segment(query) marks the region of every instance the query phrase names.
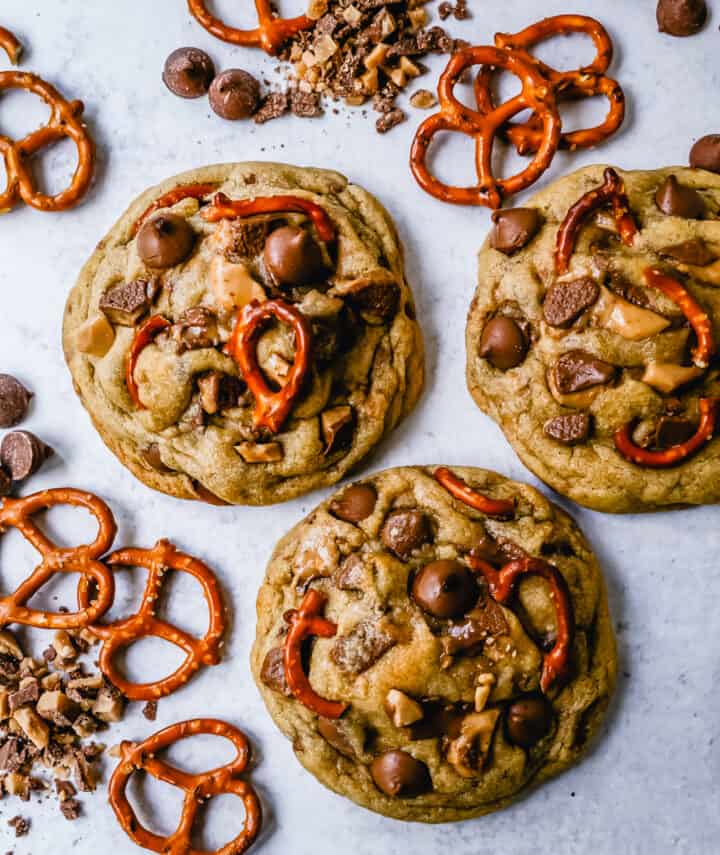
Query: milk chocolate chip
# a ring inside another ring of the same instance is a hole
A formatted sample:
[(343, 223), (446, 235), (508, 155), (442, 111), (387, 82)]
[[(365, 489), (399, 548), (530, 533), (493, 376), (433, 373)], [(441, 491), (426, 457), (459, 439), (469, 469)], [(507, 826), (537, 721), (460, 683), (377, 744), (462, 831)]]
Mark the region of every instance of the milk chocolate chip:
[(696, 426), (689, 420), (681, 417), (669, 416), (663, 416), (659, 421), (655, 436), (655, 443), (657, 447), (663, 449), (684, 443), (693, 436), (696, 431)]
[(524, 748), (531, 748), (550, 731), (554, 716), (552, 707), (548, 700), (540, 695), (531, 695), (516, 701), (508, 707), (506, 715), (506, 732), (509, 739), (512, 743)]
[(415, 549), (420, 547), (431, 539), (432, 534), (427, 516), (423, 512), (416, 510), (408, 510), (406, 511), (395, 511), (388, 515), (381, 531), (381, 540), (385, 546), (403, 560), (407, 559)]
[(182, 98), (191, 99), (200, 97), (207, 93), (215, 74), (215, 68), (212, 60), (204, 51), (191, 47), (183, 47), (175, 50), (168, 57), (165, 63), (162, 78), (168, 89), (174, 94)]
[(308, 285), (323, 279), (326, 271), (321, 250), (318, 244), (307, 230), (293, 226), (284, 226), (272, 231), (265, 243), (263, 256), (266, 267), (278, 286), (299, 286)]
[(678, 262), (694, 266), (705, 266), (711, 263), (717, 257), (707, 246), (701, 238), (689, 240), (676, 245), (667, 247), (661, 250), (662, 255), (669, 257)]
[(134, 326), (142, 315), (149, 310), (151, 297), (156, 293), (157, 285), (156, 281), (138, 280), (127, 283), (122, 283), (108, 288), (102, 295), (99, 302), (99, 308), (113, 324), (126, 326)]
[(517, 366), (524, 360), (527, 350), (527, 340), (517, 321), (505, 316), (495, 316), (484, 327), (479, 346), (479, 355), (488, 360), (497, 370), (506, 371)]
[(229, 69), (219, 74), (213, 81), (209, 90), (209, 97), (210, 105), (214, 112), (222, 118), (229, 120), (237, 120), (249, 118), (256, 112), (260, 98), (260, 87), (258, 81), (249, 73), (240, 69)]
[(35, 473), (46, 459), (52, 455), (53, 451), (33, 434), (28, 431), (15, 431), (5, 435), (0, 446), (0, 462), (3, 468), (13, 481), (21, 481)]
[(561, 328), (568, 328), (588, 308), (594, 304), (598, 298), (600, 292), (599, 287), (595, 281), (587, 276), (570, 282), (554, 283), (548, 290), (543, 305), (543, 312), (545, 319), (550, 326)]
[(591, 354), (581, 350), (572, 350), (561, 355), (553, 368), (555, 385), (561, 394), (569, 394), (583, 390), (593, 386), (609, 383), (615, 377), (615, 366), (596, 358)]
[(330, 505), (330, 513), (342, 520), (355, 523), (364, 520), (372, 514), (377, 500), (377, 492), (373, 486), (366, 484), (356, 484), (347, 488), (340, 497), (333, 500)]
[(703, 169), (720, 174), (720, 134), (709, 134), (701, 138), (692, 146), (689, 157), (690, 167)]
[(656, 14), (659, 31), (673, 36), (684, 37), (692, 35), (699, 31), (703, 26), (707, 17), (707, 8), (705, 0), (659, 0)]
[(140, 258), (149, 268), (170, 268), (184, 261), (191, 254), (195, 241), (195, 234), (191, 226), (184, 217), (173, 214), (162, 214), (147, 221), (141, 228), (137, 236), (137, 247)]
[(7, 374), (0, 374), (0, 427), (5, 428), (12, 427), (22, 421), (26, 415), (33, 394), (15, 378)]
[(537, 210), (532, 208), (517, 208), (497, 211), (493, 213), (492, 218), (494, 225), (490, 235), (490, 244), (492, 248), (509, 255), (524, 247), (536, 234), (540, 225), (540, 220)]
[(555, 417), (547, 421), (544, 426), (544, 432), (550, 438), (556, 441), (569, 446), (583, 442), (588, 438), (590, 430), (590, 416), (586, 413), (574, 413)]
[(391, 797), (415, 797), (432, 790), (432, 783), (427, 766), (404, 751), (398, 750), (391, 750), (374, 759), (371, 765), (370, 770), (374, 783), (382, 792)]
[(691, 188), (680, 184), (674, 175), (670, 175), (657, 190), (655, 197), (658, 208), (667, 215), (680, 217), (688, 219), (700, 219), (705, 211), (704, 201), (698, 192)]
[(449, 559), (439, 559), (424, 566), (416, 575), (412, 585), (412, 597), (424, 611), (436, 617), (445, 619), (461, 616), (472, 608), (477, 601), (479, 592), (474, 576), (466, 566), (455, 560)]

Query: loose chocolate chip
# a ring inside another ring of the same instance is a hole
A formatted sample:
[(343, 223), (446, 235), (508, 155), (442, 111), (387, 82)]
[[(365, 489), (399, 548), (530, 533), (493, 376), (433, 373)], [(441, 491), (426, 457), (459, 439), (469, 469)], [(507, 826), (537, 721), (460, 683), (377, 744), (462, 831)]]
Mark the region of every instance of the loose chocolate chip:
[(613, 365), (596, 358), (591, 354), (581, 350), (572, 350), (560, 356), (553, 369), (555, 384), (560, 394), (569, 394), (583, 390), (593, 386), (609, 383), (614, 378), (616, 369)]
[(416, 575), (412, 585), (412, 597), (423, 610), (438, 618), (453, 618), (462, 615), (471, 609), (478, 598), (478, 589), (473, 574), (466, 566), (457, 561), (449, 559), (440, 559), (425, 565)]
[(427, 766), (404, 751), (398, 750), (392, 750), (374, 759), (370, 768), (372, 778), (376, 785), (382, 792), (391, 797), (414, 797), (430, 791), (433, 786)]
[(565, 328), (571, 326), (583, 312), (595, 303), (599, 296), (600, 290), (596, 282), (587, 276), (570, 282), (554, 283), (548, 290), (543, 305), (544, 317), (548, 324), (554, 327)]
[(149, 268), (170, 268), (184, 261), (191, 254), (195, 241), (195, 233), (185, 217), (173, 214), (162, 214), (151, 219), (142, 226), (137, 236), (137, 247), (140, 258)]
[(497, 370), (506, 371), (517, 366), (524, 360), (527, 350), (527, 340), (522, 330), (517, 322), (511, 318), (503, 316), (495, 316), (484, 326), (479, 345), (479, 355), (488, 360)]
[(537, 210), (533, 208), (516, 208), (493, 212), (492, 219), (494, 225), (490, 235), (490, 244), (492, 248), (509, 255), (524, 247), (536, 234), (540, 226), (540, 218)]
[(552, 707), (548, 700), (540, 695), (531, 695), (516, 701), (508, 707), (506, 715), (506, 732), (509, 739), (512, 743), (524, 748), (531, 748), (550, 731), (554, 716)]
[(707, 16), (707, 8), (705, 0), (659, 0), (656, 14), (659, 31), (673, 36), (684, 37), (692, 35), (699, 31), (705, 23)]
[(5, 435), (0, 446), (0, 462), (13, 481), (21, 481), (33, 474), (52, 453), (52, 449), (31, 433), (27, 431), (15, 431)]
[(261, 667), (260, 678), (263, 684), (272, 690), (288, 697), (293, 695), (287, 684), (284, 665), (284, 655), (282, 647), (277, 647), (269, 650), (265, 657)]
[(657, 190), (655, 197), (656, 204), (661, 211), (667, 215), (680, 217), (688, 219), (700, 219), (705, 211), (705, 204), (699, 193), (692, 188), (680, 184), (674, 175), (670, 175)]
[(664, 248), (661, 252), (662, 255), (667, 256), (681, 263), (696, 266), (705, 266), (717, 258), (717, 257), (707, 246), (702, 239), (692, 239), (676, 245)]
[(690, 420), (680, 417), (664, 416), (659, 420), (655, 436), (655, 443), (658, 448), (667, 448), (684, 443), (694, 435), (696, 431), (696, 427)]
[(323, 738), (337, 751), (341, 754), (351, 759), (356, 759), (356, 753), (347, 736), (342, 729), (342, 725), (336, 721), (319, 716), (317, 725), (318, 731)]
[(15, 378), (7, 374), (0, 374), (0, 427), (5, 428), (12, 427), (22, 421), (27, 413), (32, 393)]
[(420, 547), (431, 539), (432, 534), (427, 516), (423, 512), (416, 510), (396, 511), (388, 515), (381, 530), (381, 540), (385, 546), (403, 560), (407, 559), (415, 549)]
[(266, 240), (263, 255), (266, 268), (278, 286), (305, 286), (324, 279), (326, 272), (321, 249), (310, 233), (304, 229), (292, 226), (283, 226), (273, 231)]
[(113, 323), (126, 326), (134, 326), (142, 315), (148, 310), (150, 304), (149, 291), (149, 284), (147, 280), (136, 280), (128, 283), (124, 283), (108, 288), (102, 295), (99, 302), (99, 308), (107, 317)]
[(209, 90), (209, 101), (214, 112), (222, 118), (229, 120), (237, 120), (250, 118), (256, 111), (259, 103), (260, 95), (260, 86), (255, 77), (242, 69), (228, 69), (217, 76), (213, 81)]
[(555, 417), (545, 423), (544, 432), (549, 438), (566, 445), (574, 445), (585, 441), (589, 435), (590, 429), (590, 416), (586, 413), (574, 413)]
[(377, 500), (377, 493), (374, 487), (368, 484), (356, 484), (347, 488), (342, 495), (331, 502), (329, 510), (332, 514), (342, 520), (355, 523), (365, 519), (372, 514)]
[(168, 89), (177, 96), (188, 99), (198, 98), (206, 94), (215, 76), (215, 68), (212, 60), (204, 51), (190, 47), (182, 47), (172, 52), (168, 57), (165, 63), (162, 78)]
[(720, 174), (720, 134), (709, 134), (697, 140), (690, 150), (689, 161), (691, 167), (703, 169)]

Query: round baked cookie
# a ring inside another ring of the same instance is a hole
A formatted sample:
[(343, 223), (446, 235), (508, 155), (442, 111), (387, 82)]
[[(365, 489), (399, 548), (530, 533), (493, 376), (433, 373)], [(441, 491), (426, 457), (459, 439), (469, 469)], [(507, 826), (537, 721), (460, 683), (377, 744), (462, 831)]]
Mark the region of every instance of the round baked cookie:
[(532, 198), (524, 208), (496, 212), (493, 228), (479, 255), (479, 284), (470, 308), (466, 333), (468, 387), (477, 404), (497, 422), (524, 463), (551, 487), (585, 506), (608, 512), (635, 512), (676, 505), (720, 502), (720, 442), (713, 438), (719, 413), (716, 347), (720, 330), (720, 176), (703, 170), (678, 167), (649, 171), (627, 171), (592, 165), (559, 180)]
[(272, 718), (292, 743), (299, 761), (326, 786), (371, 810), (398, 819), (425, 822), (456, 821), (498, 810), (526, 790), (576, 762), (601, 724), (615, 682), (616, 651), (602, 575), (592, 551), (572, 519), (533, 488), (477, 468), (409, 467), (387, 470), (342, 489), (291, 530), (276, 546), (257, 600), (257, 635), (251, 659), (253, 673)]
[(77, 392), (106, 444), (136, 476), (151, 487), (176, 496), (219, 503), (267, 504), (286, 500), (341, 479), (414, 407), (423, 386), (423, 345), (404, 271), (402, 249), (392, 220), (377, 199), (336, 172), (271, 163), (241, 163), (210, 166), (178, 175), (139, 196), (99, 244), (68, 298), (64, 322), (64, 350)]

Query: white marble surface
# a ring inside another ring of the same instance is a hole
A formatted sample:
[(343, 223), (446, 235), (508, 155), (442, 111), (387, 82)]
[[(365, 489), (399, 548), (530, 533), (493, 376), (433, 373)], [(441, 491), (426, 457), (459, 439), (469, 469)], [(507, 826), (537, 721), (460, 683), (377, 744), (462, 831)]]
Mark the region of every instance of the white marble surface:
[[(303, 771), (266, 714), (248, 672), (248, 652), (254, 632), (254, 596), (274, 541), (322, 497), (319, 493), (272, 509), (218, 509), (175, 501), (145, 489), (105, 450), (73, 392), (60, 348), (60, 324), (66, 294), (86, 257), (131, 198), (155, 181), (198, 164), (241, 159), (277, 159), (337, 168), (378, 194), (395, 217), (408, 251), (409, 268), (428, 345), (428, 388), (416, 412), (376, 454), (371, 467), (431, 461), (489, 466), (515, 478), (530, 478), (492, 422), (473, 406), (464, 385), (463, 327), (475, 277), (475, 252), (490, 222), (487, 211), (444, 206), (421, 193), (405, 167), (410, 139), (419, 114), (384, 138), (355, 110), (312, 121), (285, 119), (261, 127), (221, 122), (203, 101), (185, 102), (170, 96), (159, 79), (165, 55), (184, 43), (206, 48), (221, 67), (273, 70), (274, 60), (215, 41), (190, 19), (181, 0), (97, 0), (93, 2), (2, 0), (0, 22), (16, 31), (29, 46), (26, 65), (84, 101), (101, 153), (96, 185), (82, 208), (57, 217), (19, 209), (0, 222), (0, 369), (18, 374), (37, 393), (28, 426), (50, 441), (59, 454), (31, 485), (36, 488), (69, 484), (96, 490), (110, 501), (122, 526), (118, 541), (147, 545), (166, 535), (216, 567), (233, 606), (234, 622), (223, 665), (207, 671), (160, 706), (157, 727), (191, 716), (213, 714), (243, 726), (258, 749), (254, 779), (265, 800), (267, 819), (257, 852), (325, 855), (452, 851), (455, 855), (616, 853), (709, 855), (720, 850), (718, 718), (719, 545), (717, 508), (615, 518), (573, 508), (605, 565), (622, 661), (619, 688), (604, 738), (584, 763), (507, 811), (473, 822), (447, 827), (408, 826), (377, 817), (327, 792)], [(544, 0), (471, 0), (472, 20), (454, 25), (457, 35), (485, 44), (496, 29), (515, 31), (544, 14), (574, 11), (595, 14), (609, 26), (618, 46), (614, 71), (625, 87), (631, 109), (624, 131), (599, 151), (559, 157), (548, 176), (600, 159), (626, 167), (652, 167), (685, 162), (692, 139), (717, 130), (718, 14), (700, 36), (678, 41), (656, 33), (652, 0)], [(84, 798), (85, 819), (67, 824), (51, 800), (22, 809), (33, 818), (32, 835), (15, 842), (6, 824), (17, 805), (0, 801), (0, 852), (45, 853), (135, 852), (101, 794)], [(1, 126), (17, 135), (42, 115), (29, 98), (13, 95), (2, 100)], [(22, 575), (30, 555), (8, 534), (0, 568), (3, 589)], [(225, 798), (212, 813), (211, 845), (231, 838), (239, 818)], [(109, 738), (141, 738), (153, 729), (135, 709)], [(162, 649), (147, 656), (135, 651), (130, 664), (160, 673)], [(161, 827), (170, 829), (175, 795), (160, 789)], [(53, 171), (69, 169), (69, 148), (62, 146), (46, 160)], [(546, 56), (587, 56), (565, 40), (546, 51)], [(191, 590), (178, 585), (176, 611), (196, 609)], [(205, 742), (190, 751), (195, 769), (211, 759)], [(216, 7), (226, 13), (242, 3), (222, 0)], [(427, 81), (430, 86), (443, 60), (436, 59)]]

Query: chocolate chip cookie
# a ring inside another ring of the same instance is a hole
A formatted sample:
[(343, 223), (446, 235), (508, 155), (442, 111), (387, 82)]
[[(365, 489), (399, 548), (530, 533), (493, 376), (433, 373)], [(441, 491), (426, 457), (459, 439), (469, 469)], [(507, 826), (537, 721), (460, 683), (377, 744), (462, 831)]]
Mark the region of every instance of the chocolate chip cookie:
[(139, 196), (98, 246), (68, 298), (64, 324), (64, 349), (77, 392), (106, 444), (135, 475), (150, 486), (176, 496), (216, 503), (263, 504), (278, 502), (335, 482), (357, 465), (415, 404), (423, 384), (423, 345), (403, 267), (402, 248), (390, 217), (374, 197), (335, 172), (268, 163), (212, 165), (177, 176)]
[(720, 176), (700, 169), (676, 168), (628, 172), (596, 165), (567, 176), (532, 198), (523, 209), (500, 210), (479, 258), (479, 284), (470, 309), (466, 333), (468, 386), (476, 403), (498, 423), (525, 464), (555, 490), (590, 508), (611, 512), (643, 511), (666, 506), (720, 502), (720, 443), (715, 437), (720, 416), (720, 387), (716, 354), (720, 331)]
[(385, 471), (346, 487), (318, 507), (280, 541), (270, 560), (257, 603), (257, 634), (250, 664), (270, 715), (292, 742), (299, 761), (326, 786), (365, 807), (396, 819), (430, 822), (459, 821), (504, 807), (525, 790), (556, 774), (578, 760), (599, 727), (615, 684), (616, 650), (601, 571), (585, 539), (570, 517), (532, 488), (476, 468), (410, 467)]

